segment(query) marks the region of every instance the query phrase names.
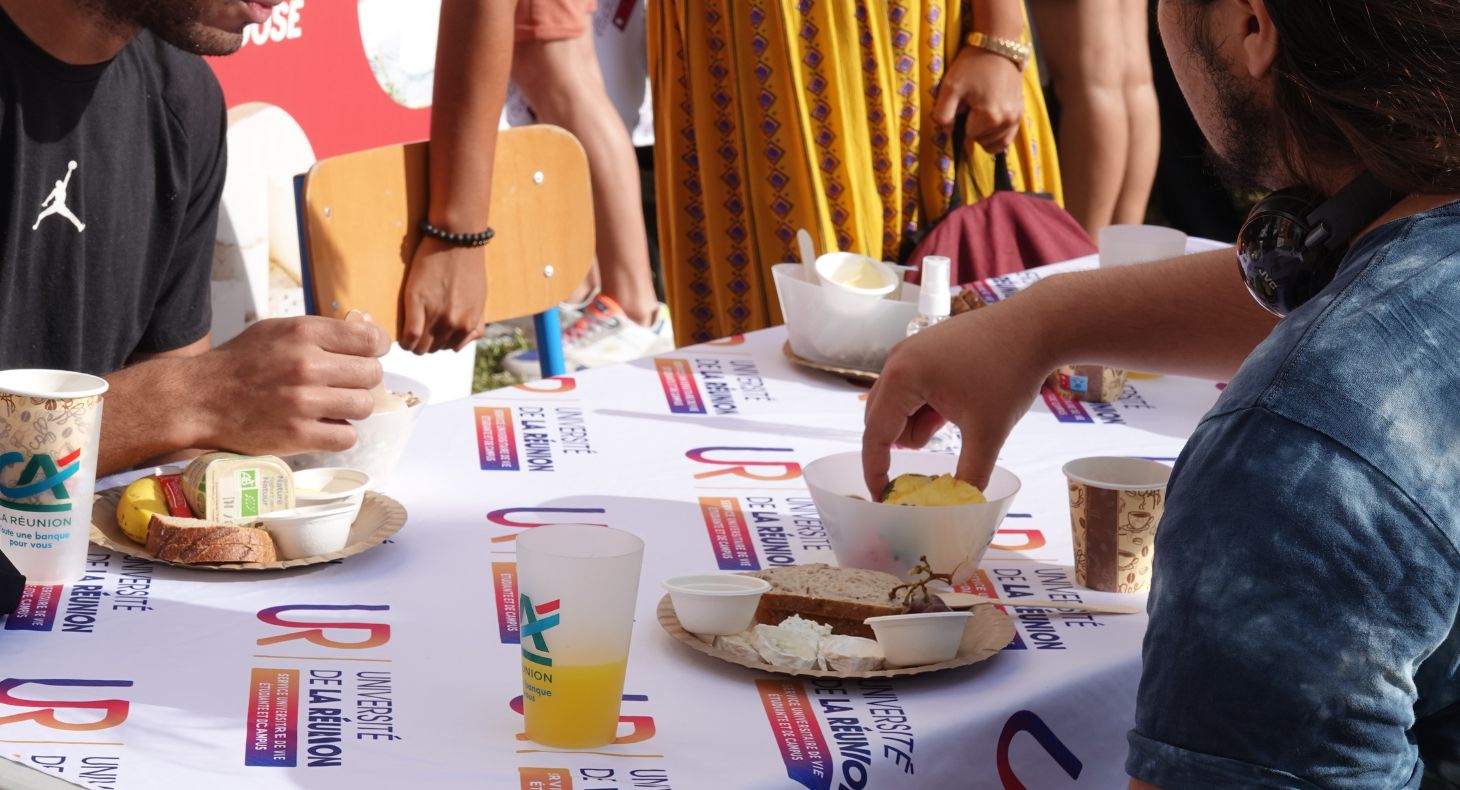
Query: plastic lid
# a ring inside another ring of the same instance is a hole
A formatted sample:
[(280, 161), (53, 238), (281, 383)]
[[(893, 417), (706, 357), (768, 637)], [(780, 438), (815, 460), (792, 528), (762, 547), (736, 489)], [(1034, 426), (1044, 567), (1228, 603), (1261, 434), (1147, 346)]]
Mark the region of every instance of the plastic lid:
[(922, 260), (919, 302), (919, 313), (928, 316), (948, 316), (951, 312), (951, 263), (948, 257), (940, 256), (926, 256)]

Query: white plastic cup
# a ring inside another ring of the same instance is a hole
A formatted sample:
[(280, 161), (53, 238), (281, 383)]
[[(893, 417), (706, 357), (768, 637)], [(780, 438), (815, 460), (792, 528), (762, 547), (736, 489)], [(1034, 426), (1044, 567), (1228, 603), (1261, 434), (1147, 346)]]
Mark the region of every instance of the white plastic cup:
[(528, 738), (541, 745), (565, 749), (595, 749), (615, 741), (644, 545), (640, 538), (617, 529), (579, 524), (556, 524), (525, 531), (517, 537), (517, 570), (519, 597), (519, 633), (522, 656), (524, 718)]
[(1162, 226), (1142, 225), (1109, 225), (1099, 231), (1099, 267), (1108, 268), (1180, 257), (1186, 253), (1187, 235), (1182, 231)]
[(67, 371), (36, 369), (0, 370), (0, 483), (0, 547), (31, 585), (72, 584), (82, 578), (89, 539), (104, 394), (109, 384), (97, 376)]

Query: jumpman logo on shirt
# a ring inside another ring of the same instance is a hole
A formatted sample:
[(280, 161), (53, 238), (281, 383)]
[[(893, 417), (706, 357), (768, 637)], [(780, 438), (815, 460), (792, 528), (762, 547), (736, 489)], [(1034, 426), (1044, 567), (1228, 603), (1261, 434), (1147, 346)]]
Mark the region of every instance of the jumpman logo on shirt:
[(70, 221), (76, 228), (78, 232), (84, 231), (85, 226), (66, 205), (66, 193), (72, 173), (78, 167), (76, 160), (70, 160), (68, 164), (67, 172), (63, 180), (56, 181), (54, 188), (41, 204), (42, 210), (35, 222), (32, 229), (37, 230), (40, 223), (46, 218), (53, 215), (59, 215)]

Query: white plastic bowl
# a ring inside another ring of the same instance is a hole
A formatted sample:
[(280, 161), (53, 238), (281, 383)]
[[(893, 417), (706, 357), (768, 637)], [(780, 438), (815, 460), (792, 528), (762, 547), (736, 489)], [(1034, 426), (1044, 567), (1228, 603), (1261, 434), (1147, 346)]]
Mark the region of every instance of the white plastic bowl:
[[(882, 299), (896, 290), (901, 280), (898, 272), (883, 262), (863, 255), (847, 252), (833, 252), (819, 256), (814, 263), (815, 274), (821, 283), (821, 287), (837, 289), (860, 298)], [(877, 276), (880, 284), (871, 288), (852, 286), (841, 280), (851, 278), (842, 276), (850, 270), (870, 266)]]
[(346, 503), (353, 505), (352, 522), (356, 518), (363, 503), (364, 495), (371, 482), (370, 476), (361, 470), (338, 467), (328, 467), (303, 470), (294, 473), (295, 495), (297, 507)]
[(261, 517), (261, 523), (273, 539), (280, 558), (286, 560), (317, 556), (341, 550), (347, 545), (355, 508), (347, 502), (334, 504), (300, 507), (266, 514)]
[(378, 490), (385, 485), (409, 442), (416, 421), (430, 398), (430, 391), (423, 383), (403, 375), (386, 372), (384, 378), (386, 389), (398, 393), (412, 393), (419, 399), (416, 405), (403, 410), (376, 413), (363, 420), (351, 421), (356, 428), (357, 438), (355, 446), (342, 452), (322, 452), (299, 454), (285, 459), (295, 471), (319, 468), (348, 468), (362, 470), (371, 477), (371, 490)]
[[(909, 570), (925, 555), (936, 573), (954, 573), (955, 582), (961, 582), (973, 573), (996, 533), (1021, 485), (1019, 479), (1006, 469), (996, 466), (984, 493), (988, 502), (953, 506), (903, 506), (872, 501), (863, 479), (861, 453), (854, 451), (820, 458), (804, 467), (803, 476), (823, 522), (839, 566), (880, 570), (913, 582)], [(956, 472), (956, 456), (894, 449), (891, 459), (890, 479), (904, 473), (935, 475)]]
[(967, 623), (972, 614), (968, 612), (934, 612), (865, 618), (864, 623), (871, 627), (885, 655), (885, 664), (890, 667), (922, 666), (951, 660), (956, 657)]
[(751, 627), (761, 596), (772, 587), (767, 581), (754, 577), (735, 574), (701, 574), (676, 577), (667, 580), (662, 584), (669, 593), (680, 625), (690, 633), (705, 635), (729, 635), (741, 633)]
[(807, 282), (804, 269), (800, 264), (782, 263), (771, 267), (792, 349), (798, 356), (822, 364), (873, 371), (880, 371), (892, 347), (905, 338), (908, 324), (917, 316), (918, 285), (904, 284), (898, 299), (867, 298), (847, 293), (832, 286), (820, 286)]

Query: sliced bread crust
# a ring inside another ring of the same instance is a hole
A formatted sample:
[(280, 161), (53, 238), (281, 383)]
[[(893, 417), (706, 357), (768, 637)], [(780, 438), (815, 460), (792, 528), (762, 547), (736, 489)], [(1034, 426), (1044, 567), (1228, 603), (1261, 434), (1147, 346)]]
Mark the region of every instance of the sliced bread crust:
[(184, 518), (154, 514), (148, 528), (147, 550), (160, 560), (186, 564), (232, 562), (273, 562), (278, 559), (272, 537), (264, 529), (226, 525), (199, 519)]
[(872, 629), (862, 622), (867, 617), (902, 614), (906, 612), (901, 602), (888, 598), (892, 589), (903, 583), (897, 577), (877, 571), (836, 567), (819, 564), (779, 567), (746, 574), (764, 579), (773, 587), (762, 596), (756, 615), (757, 623), (777, 624), (793, 614), (831, 626), (833, 633), (867, 637), (873, 637)]

